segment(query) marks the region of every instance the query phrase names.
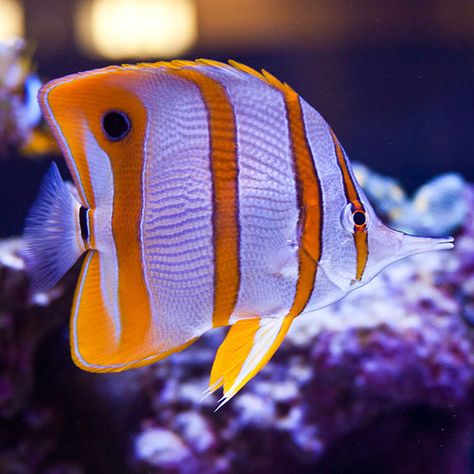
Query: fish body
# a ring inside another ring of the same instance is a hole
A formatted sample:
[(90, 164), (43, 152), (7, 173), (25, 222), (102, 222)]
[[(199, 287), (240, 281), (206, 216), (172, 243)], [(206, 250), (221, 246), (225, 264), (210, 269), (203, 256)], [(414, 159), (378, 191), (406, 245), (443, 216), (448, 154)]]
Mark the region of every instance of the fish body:
[(263, 367), (281, 343), (295, 317), (328, 305), (369, 281), (387, 265), (403, 257), (431, 249), (452, 247), (451, 240), (412, 237), (382, 225), (353, 175), (349, 160), (330, 126), (290, 87), (263, 70), (261, 74), (241, 64), (201, 60), (117, 66), (76, 74), (50, 82), (41, 89), (39, 99), (44, 114), (64, 154), (77, 191), (76, 196), (62, 180), (54, 164), (45, 180), (39, 197), (30, 213), (25, 226), (25, 255), (34, 285), (42, 290), (51, 286), (85, 253), (71, 315), (71, 353), (76, 364), (87, 371), (118, 371), (149, 364), (188, 346), (202, 334), (215, 327), (230, 326), (229, 333), (217, 352), (211, 375), (210, 392), (223, 386), (225, 403)]

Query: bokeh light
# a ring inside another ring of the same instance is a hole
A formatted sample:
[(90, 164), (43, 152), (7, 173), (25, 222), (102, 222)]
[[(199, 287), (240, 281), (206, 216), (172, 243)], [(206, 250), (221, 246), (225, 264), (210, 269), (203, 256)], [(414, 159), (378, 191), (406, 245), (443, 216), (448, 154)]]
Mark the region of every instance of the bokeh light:
[(0, 41), (7, 40), (16, 37), (24, 37), (24, 15), (23, 8), (20, 2), (16, 0), (0, 0)]
[(78, 4), (76, 19), (76, 29), (79, 42), (88, 54), (111, 59), (129, 58), (164, 57), (170, 57), (179, 55), (185, 52), (195, 43), (197, 36), (196, 6), (192, 0), (85, 0)]

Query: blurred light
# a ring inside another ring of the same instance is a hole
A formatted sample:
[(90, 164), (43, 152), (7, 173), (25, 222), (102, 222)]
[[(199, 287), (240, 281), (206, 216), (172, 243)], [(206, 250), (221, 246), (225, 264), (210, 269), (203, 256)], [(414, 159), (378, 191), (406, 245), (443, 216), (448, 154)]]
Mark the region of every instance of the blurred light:
[(24, 17), (22, 5), (16, 0), (0, 0), (0, 41), (9, 40), (15, 37), (24, 37)]
[(193, 0), (84, 0), (79, 5), (76, 22), (78, 38), (82, 46), (90, 53), (113, 59), (127, 58), (164, 57), (176, 56), (188, 50), (195, 42), (197, 38), (197, 23), (196, 6)]

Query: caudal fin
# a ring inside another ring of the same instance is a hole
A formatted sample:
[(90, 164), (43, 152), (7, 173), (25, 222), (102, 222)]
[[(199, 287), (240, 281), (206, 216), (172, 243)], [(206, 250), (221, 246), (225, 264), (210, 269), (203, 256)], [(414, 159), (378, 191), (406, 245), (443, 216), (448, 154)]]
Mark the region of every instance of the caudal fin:
[(23, 236), (25, 265), (34, 289), (40, 291), (49, 289), (68, 271), (85, 250), (80, 233), (79, 214), (80, 205), (71, 193), (67, 185), (62, 179), (57, 166), (53, 163), (50, 167), (42, 182), (38, 197), (26, 217)]

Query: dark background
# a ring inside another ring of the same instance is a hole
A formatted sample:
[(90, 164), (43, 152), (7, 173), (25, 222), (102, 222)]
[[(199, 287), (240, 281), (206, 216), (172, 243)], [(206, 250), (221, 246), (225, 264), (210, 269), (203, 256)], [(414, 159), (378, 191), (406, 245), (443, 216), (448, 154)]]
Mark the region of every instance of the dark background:
[[(469, 180), (474, 180), (473, 151), (473, 129), (474, 3), (470, 0), (421, 0), (389, 2), (366, 0), (356, 2), (337, 0), (234, 0), (230, 1), (198, 0), (196, 4), (198, 28), (197, 43), (182, 56), (188, 58), (206, 57), (221, 60), (232, 58), (256, 68), (264, 68), (291, 85), (326, 118), (338, 135), (352, 161), (360, 161), (376, 171), (395, 177), (410, 191), (439, 173), (457, 171)], [(40, 76), (45, 80), (76, 72), (109, 64), (113, 61), (90, 57), (78, 46), (75, 34), (74, 13), (77, 2), (57, 0), (29, 0), (24, 2), (26, 39), (35, 47), (35, 58)], [(46, 159), (23, 159), (12, 152), (0, 160), (0, 237), (20, 233), (24, 216), (36, 193), (41, 177), (50, 162)]]

